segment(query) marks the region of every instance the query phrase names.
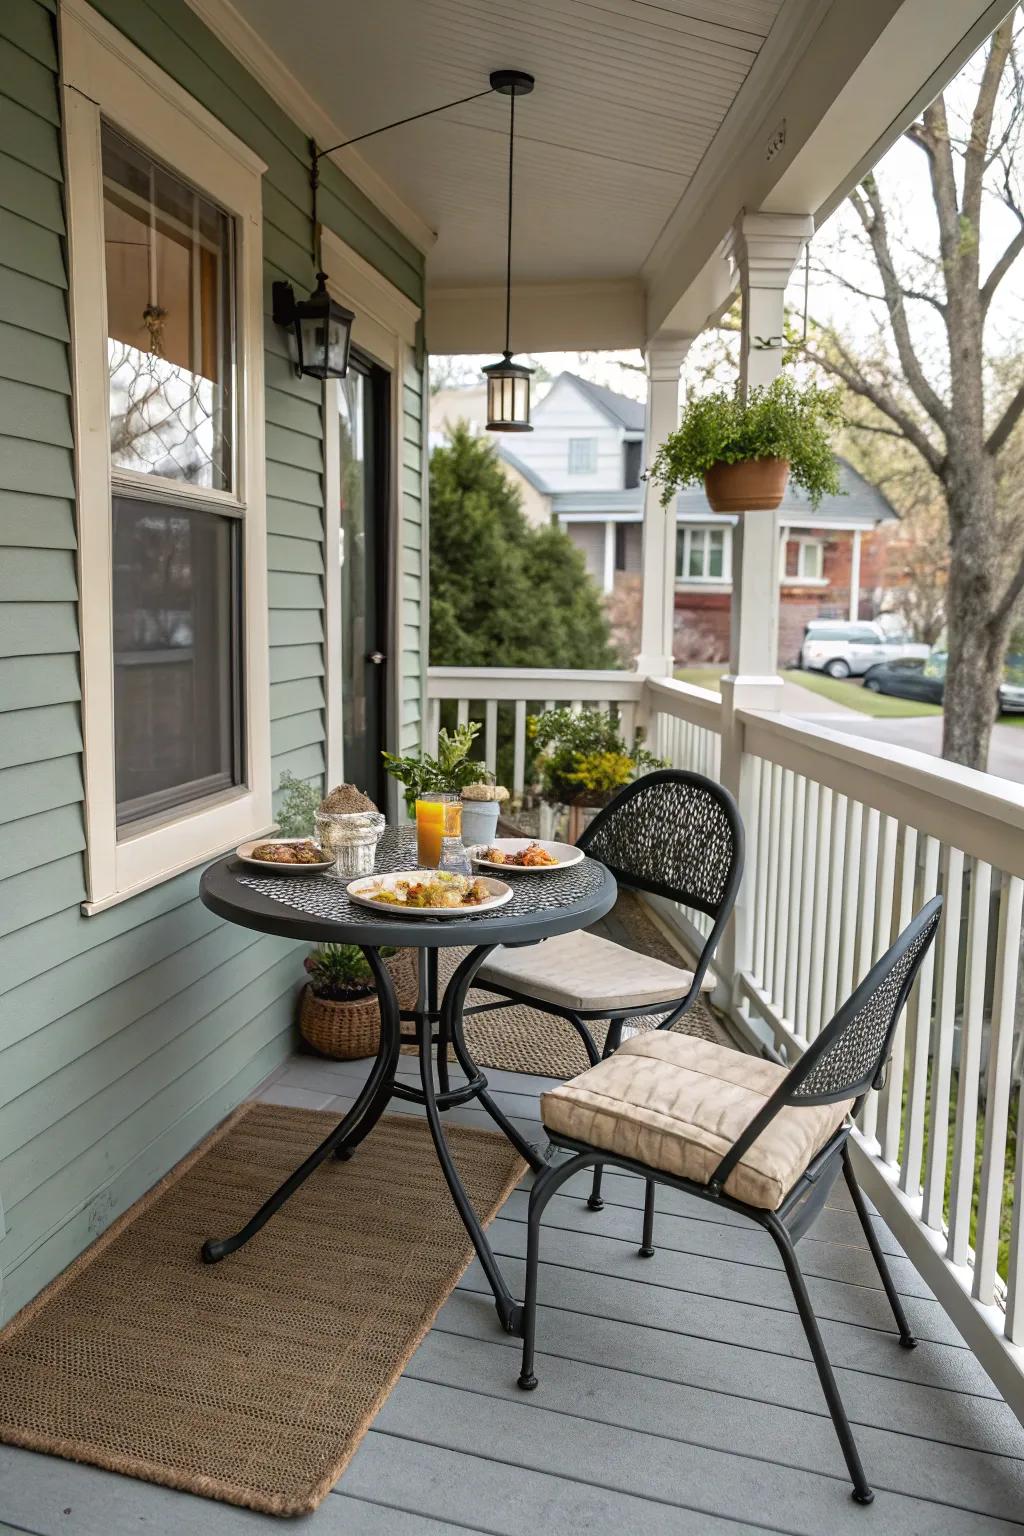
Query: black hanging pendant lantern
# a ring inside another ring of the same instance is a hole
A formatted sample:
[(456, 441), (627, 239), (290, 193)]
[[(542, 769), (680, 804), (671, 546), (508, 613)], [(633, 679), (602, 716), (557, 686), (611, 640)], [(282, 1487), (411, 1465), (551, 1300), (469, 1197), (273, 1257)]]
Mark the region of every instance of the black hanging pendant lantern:
[(510, 343), (511, 263), (515, 111), (515, 97), (529, 94), (534, 88), (534, 77), (522, 71), (502, 70), (490, 74), (491, 90), (510, 96), (510, 122), (508, 175), (506, 268), (505, 347), (502, 359), (482, 369), (487, 381), (487, 429), (501, 432), (533, 431), (530, 419), (530, 380), (534, 371), (513, 361)]

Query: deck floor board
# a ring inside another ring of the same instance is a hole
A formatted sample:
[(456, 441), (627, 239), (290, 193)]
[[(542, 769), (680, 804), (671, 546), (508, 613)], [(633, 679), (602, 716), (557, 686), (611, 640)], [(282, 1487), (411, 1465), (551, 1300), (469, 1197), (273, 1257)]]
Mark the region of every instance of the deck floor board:
[[(882, 1293), (845, 1189), (836, 1185), (816, 1227), (798, 1250), (877, 1498), (871, 1514), (855, 1507), (799, 1323), (770, 1241), (737, 1217), (659, 1189), (655, 1258), (637, 1257), (643, 1181), (620, 1173), (606, 1176), (604, 1212), (585, 1209), (586, 1177), (568, 1183), (548, 1208), (540, 1289), (538, 1392), (526, 1398), (516, 1389), (517, 1343), (500, 1332), (480, 1266), (471, 1264), (338, 1484), (316, 1513), (288, 1524), (304, 1536), (537, 1536), (612, 1536), (640, 1526), (664, 1536), (733, 1536), (762, 1531), (838, 1536), (868, 1529), (946, 1536), (1024, 1532), (1024, 1432), (880, 1220), (874, 1217), (921, 1344), (912, 1354), (898, 1349)], [(267, 1536), (284, 1528), (277, 1520), (74, 1464), (0, 1446), (0, 1536), (128, 1536), (144, 1529), (184, 1536)], [(367, 1063), (325, 1063), (305, 1055), (287, 1064), (259, 1096), (345, 1112), (366, 1072)], [(522, 1290), (528, 1177), (490, 1230), (512, 1290)], [(537, 1095), (548, 1081), (491, 1071), (494, 1096), (527, 1136), (539, 1141)], [(460, 1124), (488, 1124), (481, 1109), (468, 1105), (451, 1114)], [(405, 1056), (401, 1076), (413, 1081), (418, 1065)], [(397, 1113), (420, 1113), (414, 1104), (395, 1104)]]

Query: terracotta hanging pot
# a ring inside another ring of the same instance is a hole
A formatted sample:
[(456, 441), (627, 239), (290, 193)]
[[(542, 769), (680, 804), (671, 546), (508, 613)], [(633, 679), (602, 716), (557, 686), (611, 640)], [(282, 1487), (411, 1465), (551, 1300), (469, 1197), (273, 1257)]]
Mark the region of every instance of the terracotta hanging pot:
[(714, 512), (726, 514), (764, 510), (773, 510), (779, 506), (784, 496), (790, 469), (789, 461), (775, 458), (760, 458), (733, 463), (717, 462), (705, 473), (705, 490), (710, 507)]

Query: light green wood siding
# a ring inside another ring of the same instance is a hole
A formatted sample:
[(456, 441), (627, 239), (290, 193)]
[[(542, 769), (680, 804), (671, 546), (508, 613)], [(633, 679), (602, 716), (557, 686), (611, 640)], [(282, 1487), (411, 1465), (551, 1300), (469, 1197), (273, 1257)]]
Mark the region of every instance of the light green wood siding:
[[(265, 1076), (289, 1048), (302, 953), (292, 945), (219, 922), (197, 900), (198, 872), (190, 872), (92, 918), (82, 917), (84, 844), (73, 451), (58, 82), (53, 0), (5, 0), (0, 9), (0, 727), (0, 1189), (7, 1229), (0, 1243), (0, 1322), (28, 1300)], [(264, 200), (267, 476), (272, 744), (275, 785), (284, 769), (319, 782), (324, 767), (323, 456), (321, 388), (293, 374), (282, 336), (269, 320), (270, 284), (282, 276), (304, 291), (312, 287), (311, 233), (305, 138), (180, 0), (95, 0), (97, 9), (267, 161)], [(325, 222), (417, 303), (422, 303), (422, 258), (359, 191), (328, 165), (321, 205)], [(402, 547), (409, 608), (404, 628), (412, 648), (420, 635), (420, 381), (414, 373), (404, 381)], [(414, 743), (419, 723), (419, 654), (403, 656), (402, 747)]]

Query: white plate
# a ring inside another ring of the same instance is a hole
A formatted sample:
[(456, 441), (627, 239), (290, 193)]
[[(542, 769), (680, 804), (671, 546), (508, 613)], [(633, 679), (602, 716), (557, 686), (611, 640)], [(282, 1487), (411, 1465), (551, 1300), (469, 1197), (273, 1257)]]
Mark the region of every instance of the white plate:
[[(519, 874), (539, 874), (552, 873), (580, 862), (584, 857), (584, 852), (573, 844), (527, 838), (495, 838), (490, 843), (477, 845), (470, 849), (471, 860), (480, 870), (508, 872)], [(558, 861), (551, 865), (528, 866), (493, 863), (482, 856), (489, 847), (508, 853), (520, 853), (534, 842)]]
[(507, 903), (513, 896), (512, 888), (503, 881), (484, 876), (479, 877), (492, 893), (490, 899), (471, 906), (449, 907), (410, 907), (404, 904), (382, 903), (374, 899), (374, 894), (381, 889), (393, 888), (397, 881), (425, 882), (438, 877), (438, 870), (405, 870), (382, 875), (363, 877), (349, 883), (346, 888), (348, 896), (355, 902), (378, 913), (413, 918), (443, 918), (460, 917), (493, 910)]
[(331, 859), (306, 864), (273, 862), (252, 857), (252, 853), (255, 848), (271, 843), (282, 844), (292, 844), (316, 841), (312, 838), (296, 837), (281, 837), (272, 835), (243, 843), (236, 850), (236, 857), (246, 864), (258, 870), (294, 875), (321, 873), (333, 867), (335, 861)]

